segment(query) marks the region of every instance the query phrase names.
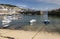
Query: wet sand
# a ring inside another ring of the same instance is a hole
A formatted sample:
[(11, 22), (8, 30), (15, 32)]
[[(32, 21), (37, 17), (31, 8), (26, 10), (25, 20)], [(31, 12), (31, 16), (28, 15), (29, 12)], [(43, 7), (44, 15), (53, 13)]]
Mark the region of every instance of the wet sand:
[(14, 30), (4, 29), (0, 29), (0, 39), (56, 39), (60, 39), (60, 34), (56, 33), (52, 33), (44, 32), (42, 31), (37, 34), (34, 38), (31, 38), (38, 32), (36, 31), (30, 31), (18, 30)]

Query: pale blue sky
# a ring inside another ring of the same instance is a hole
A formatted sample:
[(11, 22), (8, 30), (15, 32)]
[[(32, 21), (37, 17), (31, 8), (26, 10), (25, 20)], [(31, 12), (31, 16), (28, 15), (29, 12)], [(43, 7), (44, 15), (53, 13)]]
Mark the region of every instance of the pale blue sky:
[(41, 10), (45, 10), (50, 9), (48, 10), (53, 9), (60, 8), (60, 1), (58, 0), (53, 0), (55, 1), (51, 0), (0, 0), (0, 4), (9, 4), (16, 5), (20, 7), (31, 8), (32, 9)]

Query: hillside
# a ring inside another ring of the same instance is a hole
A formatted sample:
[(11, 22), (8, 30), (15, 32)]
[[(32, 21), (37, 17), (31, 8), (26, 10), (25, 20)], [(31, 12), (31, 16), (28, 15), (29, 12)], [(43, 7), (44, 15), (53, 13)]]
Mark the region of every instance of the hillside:
[(12, 7), (16, 7), (18, 6), (7, 4), (0, 4), (0, 5)]
[(55, 16), (60, 17), (60, 8), (58, 9), (57, 9), (49, 11), (49, 15), (51, 16)]
[(18, 11), (22, 11), (22, 8), (19, 8), (18, 6), (7, 4), (0, 4), (0, 14), (10, 14), (8, 13), (14, 14), (20, 12)]

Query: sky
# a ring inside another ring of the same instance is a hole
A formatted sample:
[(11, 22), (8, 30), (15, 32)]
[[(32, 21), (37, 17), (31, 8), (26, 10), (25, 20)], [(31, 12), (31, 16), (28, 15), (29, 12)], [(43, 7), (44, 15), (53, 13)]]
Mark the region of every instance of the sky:
[(15, 5), (19, 7), (30, 8), (30, 9), (41, 10), (50, 10), (60, 8), (60, 0), (0, 0), (0, 4), (8, 4)]

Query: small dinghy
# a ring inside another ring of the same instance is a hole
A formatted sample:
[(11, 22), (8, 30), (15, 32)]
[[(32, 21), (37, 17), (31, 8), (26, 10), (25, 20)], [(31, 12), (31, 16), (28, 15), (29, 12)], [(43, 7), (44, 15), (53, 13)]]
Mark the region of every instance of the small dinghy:
[(33, 25), (36, 21), (36, 19), (32, 19), (31, 21), (30, 19), (30, 25)]
[(44, 20), (44, 24), (49, 24), (50, 22), (50, 20)]

